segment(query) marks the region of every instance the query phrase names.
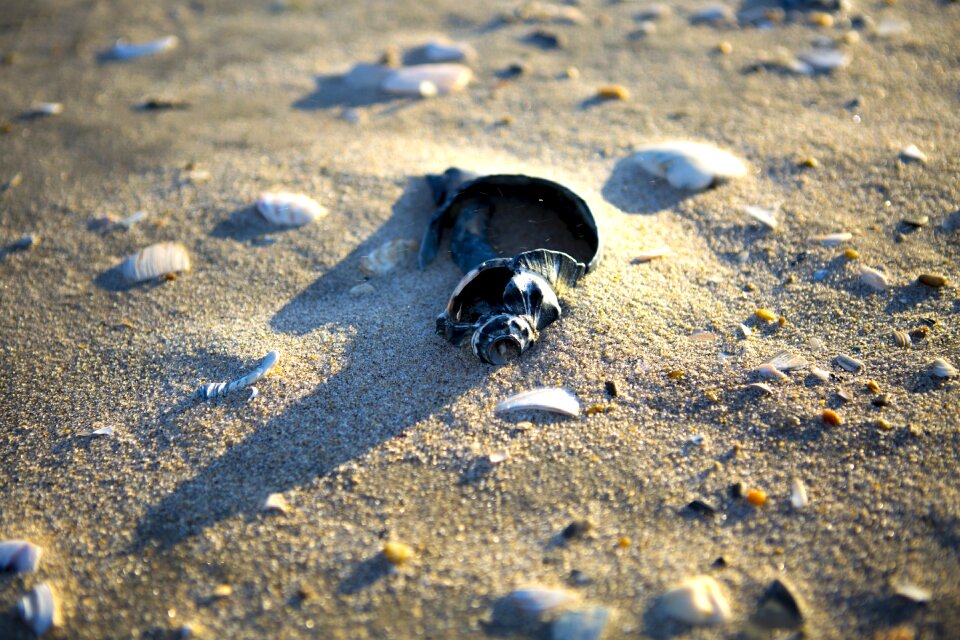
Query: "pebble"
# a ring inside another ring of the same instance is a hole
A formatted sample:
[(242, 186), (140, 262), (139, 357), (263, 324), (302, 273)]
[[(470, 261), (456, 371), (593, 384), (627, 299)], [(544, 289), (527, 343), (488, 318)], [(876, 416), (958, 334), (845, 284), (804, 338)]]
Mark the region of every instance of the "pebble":
[(720, 4), (713, 4), (699, 9), (690, 14), (689, 21), (691, 25), (729, 26), (736, 25), (737, 21), (735, 14), (732, 8), (726, 5)]
[(550, 625), (550, 640), (600, 640), (610, 619), (610, 611), (604, 607), (597, 606), (588, 608), (566, 611), (560, 614)]
[(459, 63), (466, 63), (476, 59), (476, 52), (473, 47), (465, 43), (456, 43), (441, 41), (432, 41), (423, 45), (407, 51), (403, 60), (406, 65), (431, 64), (454, 62)]
[(130, 43), (123, 40), (119, 40), (108, 50), (103, 54), (105, 58), (115, 60), (131, 60), (156, 55), (163, 52), (171, 50), (177, 47), (179, 43), (179, 39), (174, 34), (153, 40), (134, 43)]
[(564, 539), (569, 540), (581, 539), (591, 532), (594, 528), (594, 524), (589, 519), (582, 519), (573, 521), (562, 530), (561, 535)]
[(626, 101), (630, 99), (630, 94), (628, 90), (621, 85), (603, 85), (597, 89), (596, 98), (600, 100), (615, 100)]
[(18, 172), (7, 181), (0, 188), (0, 192), (4, 193), (13, 189), (19, 186), (22, 182), (23, 178), (22, 173)]
[(861, 264), (860, 271), (860, 280), (871, 289), (878, 292), (886, 291), (890, 284), (888, 277), (884, 273), (872, 268)]
[(860, 256), (859, 252), (852, 248), (847, 248), (844, 252), (844, 256), (849, 260), (858, 260)]
[(767, 588), (762, 596), (757, 610), (751, 618), (751, 622), (762, 628), (771, 629), (793, 629), (802, 626), (804, 621), (804, 616), (799, 602), (785, 582), (777, 578)]
[(391, 541), (385, 543), (382, 550), (382, 553), (385, 559), (394, 566), (400, 566), (411, 560), (414, 555), (414, 551), (412, 547), (402, 542)]
[(944, 286), (947, 284), (947, 280), (945, 276), (937, 274), (921, 274), (918, 278), (919, 282), (927, 286), (934, 288), (939, 288)]
[(374, 293), (376, 289), (369, 283), (365, 282), (354, 286), (350, 288), (349, 293), (351, 296), (358, 297), (365, 296)]
[(729, 621), (732, 615), (729, 604), (720, 586), (713, 577), (701, 575), (686, 580), (662, 596), (660, 602), (661, 609), (667, 616), (689, 624), (698, 625), (716, 625)]
[(539, 47), (543, 49), (559, 49), (566, 46), (566, 39), (560, 34), (544, 30), (535, 30), (525, 36), (523, 41), (531, 45)]
[(755, 310), (754, 315), (760, 319), (769, 322), (773, 322), (777, 320), (777, 314), (771, 310), (766, 308), (762, 308)]
[(767, 493), (758, 489), (749, 489), (746, 494), (746, 500), (752, 505), (757, 507), (764, 506), (767, 501)]
[(798, 54), (797, 59), (799, 64), (791, 67), (793, 71), (804, 75), (829, 74), (836, 70), (844, 68), (850, 64), (850, 58), (848, 54), (837, 49), (814, 49)]
[(469, 84), (473, 77), (473, 73), (470, 68), (460, 64), (447, 63), (449, 64), (430, 64), (416, 65), (393, 70), (384, 78), (380, 86), (381, 90), (388, 94), (425, 97), (442, 96), (461, 91)]
[(890, 397), (886, 394), (880, 394), (871, 400), (871, 405), (879, 407), (885, 407), (890, 405), (891, 403)]
[(514, 16), (518, 19), (526, 22), (564, 24), (569, 25), (586, 25), (588, 20), (581, 10), (573, 6), (535, 1), (526, 3), (514, 11)]
[(834, 426), (838, 426), (842, 424), (842, 420), (840, 416), (834, 411), (830, 409), (825, 409), (821, 415), (823, 422), (829, 425)]

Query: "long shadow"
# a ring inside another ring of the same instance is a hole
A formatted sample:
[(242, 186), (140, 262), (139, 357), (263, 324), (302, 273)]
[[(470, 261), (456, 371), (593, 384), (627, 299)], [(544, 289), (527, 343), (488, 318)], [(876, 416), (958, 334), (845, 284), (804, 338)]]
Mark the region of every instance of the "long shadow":
[(673, 208), (680, 202), (696, 194), (672, 188), (668, 183), (645, 172), (628, 156), (618, 161), (602, 189), (602, 195), (606, 201), (627, 213), (652, 214)]
[(337, 107), (348, 107), (353, 108), (405, 101), (403, 97), (383, 93), (375, 86), (361, 87), (355, 86), (348, 82), (345, 75), (333, 74), (317, 75), (316, 80), (317, 85), (313, 92), (295, 101), (292, 105), (295, 109), (308, 110), (322, 110)]
[[(482, 383), (492, 369), (471, 362), (433, 334), (434, 318), (460, 274), (449, 262), (432, 273), (416, 272), (411, 255), (410, 265), (373, 281), (377, 293), (360, 298), (351, 295), (348, 290), (363, 278), (357, 268), (360, 257), (390, 238), (419, 236), (433, 208), (423, 180), (412, 180), (388, 221), (367, 240), (278, 311), (270, 323), (275, 330), (303, 337), (318, 329), (357, 335), (340, 360), (341, 368), (311, 392), (262, 424), (250, 416), (251, 434), (205, 466), (148, 509), (137, 526), (134, 550), (149, 547), (165, 550), (223, 520), (239, 515), (251, 519), (257, 516), (267, 495), (306, 485), (428, 417), (441, 412), (467, 390)], [(160, 430), (171, 429), (209, 411), (221, 409), (226, 399), (209, 402), (183, 402), (158, 417)], [(436, 381), (429, 393), (409, 393), (412, 380)], [(383, 407), (388, 402), (391, 410), (376, 412), (377, 421), (371, 420), (364, 407)], [(366, 584), (371, 571), (363, 570), (348, 584)], [(243, 419), (243, 402), (229, 406)], [(269, 394), (269, 379), (260, 391)]]

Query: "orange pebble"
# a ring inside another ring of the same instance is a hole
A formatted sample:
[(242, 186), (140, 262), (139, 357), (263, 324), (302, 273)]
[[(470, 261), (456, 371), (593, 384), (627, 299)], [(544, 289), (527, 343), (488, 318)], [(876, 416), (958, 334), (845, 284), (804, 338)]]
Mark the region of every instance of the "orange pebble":
[(746, 499), (751, 505), (759, 507), (765, 505), (767, 498), (766, 492), (758, 489), (749, 489), (746, 494)]
[(621, 548), (626, 548), (631, 545), (631, 541), (629, 537), (623, 536), (618, 539), (618, 546)]
[(826, 423), (835, 426), (840, 425), (842, 421), (841, 417), (834, 411), (829, 409), (825, 409), (822, 414), (822, 420)]

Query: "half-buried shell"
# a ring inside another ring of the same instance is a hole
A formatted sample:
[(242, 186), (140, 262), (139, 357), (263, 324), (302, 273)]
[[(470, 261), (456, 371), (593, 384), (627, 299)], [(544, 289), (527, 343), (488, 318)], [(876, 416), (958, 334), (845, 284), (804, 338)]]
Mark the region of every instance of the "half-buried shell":
[(259, 198), (256, 205), (259, 212), (266, 220), (275, 225), (282, 226), (302, 226), (327, 215), (328, 211), (315, 200), (304, 194), (285, 192), (264, 192)]
[(7, 540), (0, 543), (0, 572), (11, 571), (18, 573), (32, 572), (36, 570), (42, 553), (42, 548), (25, 540)]
[(18, 612), (21, 618), (37, 636), (41, 636), (54, 627), (58, 626), (62, 623), (60, 609), (55, 589), (48, 583), (41, 583), (19, 601), (18, 606)]

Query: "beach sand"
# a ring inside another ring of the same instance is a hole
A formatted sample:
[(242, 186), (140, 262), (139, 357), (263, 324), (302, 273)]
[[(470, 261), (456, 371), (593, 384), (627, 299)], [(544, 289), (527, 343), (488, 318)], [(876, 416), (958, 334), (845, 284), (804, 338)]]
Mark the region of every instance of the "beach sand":
[[(582, 1), (583, 25), (499, 21), (513, 2), (120, 2), (12, 0), (0, 12), (0, 77), (0, 182), (23, 178), (0, 195), (0, 246), (34, 233), (40, 242), (0, 259), (0, 539), (27, 538), (45, 550), (37, 573), (0, 576), (0, 637), (29, 638), (14, 605), (30, 587), (47, 580), (60, 592), (66, 638), (174, 638), (187, 626), (200, 638), (483, 638), (508, 633), (491, 622), (493, 604), (519, 585), (560, 586), (613, 613), (605, 637), (762, 637), (748, 623), (767, 584), (780, 577), (801, 600), (806, 638), (870, 638), (896, 628), (920, 638), (952, 638), (960, 624), (960, 385), (927, 372), (935, 357), (960, 365), (960, 180), (960, 4), (916, 0), (859, 3), (850, 15), (908, 20), (910, 32), (881, 38), (869, 25), (846, 37), (849, 67), (813, 77), (755, 65), (809, 49), (818, 37), (844, 41), (847, 23), (817, 28), (800, 15), (768, 28), (690, 25), (697, 2), (681, 1), (644, 37), (634, 36), (640, 3)], [(435, 336), (433, 323), (461, 275), (445, 253), (421, 272), (412, 257), (389, 274), (369, 279), (375, 293), (357, 297), (360, 258), (391, 239), (420, 237), (434, 207), (422, 176), (451, 166), (485, 172), (522, 172), (559, 181), (589, 201), (605, 243), (602, 263), (571, 292), (562, 317), (518, 362), (494, 368)], [(463, 93), (421, 100), (353, 90), (339, 78), (355, 64), (441, 37), (469, 42), (477, 51), (474, 82)], [(744, 158), (750, 175), (701, 193), (680, 192), (626, 160), (641, 145), (672, 139), (708, 141)], [(729, 624), (691, 628), (662, 616), (657, 597), (686, 577), (715, 576), (733, 607)], [(174, 280), (124, 287), (115, 267), (128, 255), (161, 240), (184, 243), (194, 267)], [(296, 229), (273, 229), (253, 209), (258, 193), (275, 188), (310, 194), (330, 210), (327, 217)], [(512, 393), (543, 385), (569, 387), (594, 414), (495, 416), (494, 405)], [(203, 403), (192, 396), (198, 385), (241, 376), (273, 349), (283, 354), (252, 402), (242, 393)], [(835, 374), (826, 384), (801, 371), (761, 392), (753, 369), (786, 348)], [(154, 57), (115, 63), (97, 57), (119, 37), (140, 41), (172, 34), (180, 46)], [(148, 217), (130, 228), (98, 233), (90, 221), (143, 210)], [(771, 231), (742, 213), (741, 206), (779, 204), (780, 225)], [(412, 545), (413, 560), (393, 570), (380, 554), (388, 539)], [(546, 51), (522, 39), (537, 28), (564, 35), (565, 47)], [(860, 281), (860, 264), (884, 270), (892, 286), (876, 293)], [(153, 96), (186, 101), (187, 109), (143, 112), (136, 105)], [(29, 119), (18, 117), (36, 101), (62, 102), (63, 114)], [(769, 495), (760, 508), (729, 495), (738, 481)], [(595, 101), (597, 88), (614, 82), (629, 89), (630, 100)], [(577, 518), (594, 523), (586, 538), (564, 541), (559, 532)], [(291, 504), (289, 514), (262, 512), (264, 499), (277, 491)], [(932, 592), (925, 605), (895, 595), (908, 582)], [(810, 490), (806, 510), (789, 505), (795, 477)], [(692, 515), (683, 507), (697, 498), (718, 508), (712, 519)], [(922, 329), (911, 349), (896, 347), (891, 331)], [(921, 272), (947, 275), (948, 285), (937, 290), (915, 282)], [(862, 373), (848, 373), (833, 363), (839, 353), (865, 362)], [(912, 143), (928, 155), (926, 163), (904, 162), (898, 153)], [(853, 240), (827, 248), (816, 237), (850, 231)], [(874, 380), (891, 403), (877, 408), (866, 381)], [(667, 257), (638, 264), (643, 251), (666, 245)], [(787, 324), (760, 322), (757, 308), (769, 308)], [(526, 71), (507, 81), (496, 73), (517, 62)], [(826, 407), (842, 416), (838, 427), (820, 419)], [(113, 436), (83, 435), (109, 425)], [(928, 216), (922, 228), (902, 221)]]

